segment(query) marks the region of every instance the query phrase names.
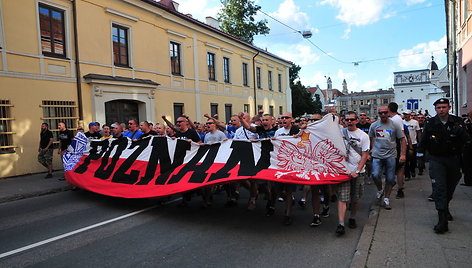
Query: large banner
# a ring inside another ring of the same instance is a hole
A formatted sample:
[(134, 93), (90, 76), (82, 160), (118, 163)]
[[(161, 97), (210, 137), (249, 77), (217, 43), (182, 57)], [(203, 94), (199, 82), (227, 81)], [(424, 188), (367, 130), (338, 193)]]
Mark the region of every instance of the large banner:
[(328, 114), (321, 120), (310, 124), (300, 137), (288, 136), (256, 141), (230, 140), (215, 144), (201, 145), (182, 140), (165, 137), (151, 137), (135, 141), (125, 138), (101, 140), (88, 140), (83, 133), (78, 133), (68, 151), (63, 157), (66, 180), (72, 185), (101, 194), (129, 198), (140, 198), (164, 196), (187, 191), (211, 185), (215, 185), (237, 180), (250, 179), (260, 179), (284, 183), (309, 184), (331, 184), (349, 180), (344, 157), (346, 150), (338, 122), (338, 118)]

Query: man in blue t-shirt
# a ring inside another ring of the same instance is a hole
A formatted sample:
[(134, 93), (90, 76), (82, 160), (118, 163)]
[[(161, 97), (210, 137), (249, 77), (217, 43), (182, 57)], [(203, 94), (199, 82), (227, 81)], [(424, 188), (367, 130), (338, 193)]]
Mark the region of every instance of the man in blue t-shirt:
[(135, 140), (139, 139), (144, 133), (138, 129), (139, 125), (136, 119), (131, 119), (129, 120), (128, 121), (128, 128), (129, 130), (124, 133), (123, 136), (126, 137), (131, 138), (129, 139)]

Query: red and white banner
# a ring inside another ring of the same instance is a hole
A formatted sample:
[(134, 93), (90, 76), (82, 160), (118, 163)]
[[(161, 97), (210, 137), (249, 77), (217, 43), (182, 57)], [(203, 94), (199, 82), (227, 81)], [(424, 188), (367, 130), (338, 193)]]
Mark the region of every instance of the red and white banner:
[(87, 140), (82, 132), (77, 135), (67, 153), (63, 156), (66, 179), (72, 185), (105, 195), (129, 198), (140, 198), (164, 196), (187, 191), (211, 185), (215, 185), (237, 180), (250, 179), (260, 179), (284, 183), (309, 184), (331, 184), (349, 180), (344, 157), (346, 151), (337, 118), (329, 114), (321, 120), (311, 124), (299, 138), (288, 136), (254, 142), (238, 140), (230, 140), (209, 145), (200, 145), (182, 140), (163, 137), (151, 137), (136, 141), (127, 138), (100, 140)]

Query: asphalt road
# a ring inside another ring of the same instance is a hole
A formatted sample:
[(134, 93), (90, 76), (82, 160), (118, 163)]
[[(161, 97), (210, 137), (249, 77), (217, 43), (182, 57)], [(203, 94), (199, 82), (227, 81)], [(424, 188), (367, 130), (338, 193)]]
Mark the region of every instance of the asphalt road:
[[(0, 204), (0, 267), (22, 267), (26, 266), (49, 267), (237, 267), (348, 267), (368, 215), (368, 209), (374, 198), (375, 190), (373, 185), (366, 185), (366, 190), (357, 220), (359, 227), (353, 230), (346, 228), (346, 234), (338, 239), (334, 234), (337, 223), (336, 203), (331, 203), (330, 217), (322, 219), (322, 224), (314, 228), (309, 227), (312, 217), (311, 208), (302, 209), (296, 205), (293, 210), (294, 220), (292, 226), (283, 226), (282, 221), (283, 204), (278, 202), (276, 216), (265, 217), (265, 200), (259, 200), (255, 211), (246, 211), (247, 193), (243, 188), (238, 207), (224, 208), (225, 193), (216, 194), (213, 207), (205, 209), (201, 208), (201, 197), (194, 197), (188, 208), (177, 208), (177, 202), (156, 206), (157, 201), (150, 199), (131, 200), (102, 196), (84, 191), (70, 191)], [(120, 220), (116, 218), (124, 215), (128, 215)], [(115, 218), (113, 222), (104, 222)]]

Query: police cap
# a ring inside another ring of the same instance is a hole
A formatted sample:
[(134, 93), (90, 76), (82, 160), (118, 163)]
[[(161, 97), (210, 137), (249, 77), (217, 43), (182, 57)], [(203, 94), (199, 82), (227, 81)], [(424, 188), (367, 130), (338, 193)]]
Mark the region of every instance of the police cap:
[(448, 99), (444, 98), (441, 98), (437, 100), (432, 104), (435, 106), (439, 104), (445, 104), (449, 105), (450, 103)]

